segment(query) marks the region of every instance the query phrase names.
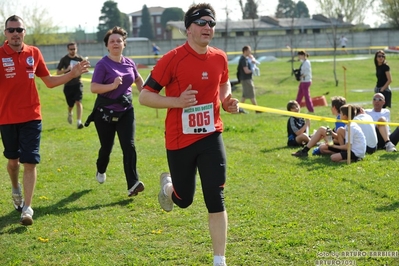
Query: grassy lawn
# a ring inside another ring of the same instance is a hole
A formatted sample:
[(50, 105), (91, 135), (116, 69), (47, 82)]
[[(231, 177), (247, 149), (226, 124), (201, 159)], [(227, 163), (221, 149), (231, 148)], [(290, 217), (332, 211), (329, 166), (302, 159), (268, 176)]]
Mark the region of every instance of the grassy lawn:
[[(137, 197), (128, 198), (122, 164), (122, 154), (117, 138), (107, 172), (107, 181), (101, 185), (95, 179), (95, 165), (99, 144), (94, 125), (78, 130), (67, 123), (67, 110), (61, 86), (50, 90), (38, 79), (43, 115), (43, 128), (41, 150), (42, 160), (38, 167), (38, 180), (33, 202), (34, 224), (28, 228), (19, 225), (19, 214), (12, 208), (9, 178), (5, 169), (6, 161), (4, 157), (0, 158), (3, 168), (0, 172), (0, 265), (211, 265), (213, 257), (207, 222), (207, 215), (199, 183), (193, 205), (186, 209), (175, 208), (171, 213), (162, 212), (157, 200), (160, 173), (167, 170), (163, 136), (165, 111), (139, 106), (136, 90), (133, 98), (136, 115), (136, 141), (140, 179), (145, 183), (147, 189)], [(222, 114), (225, 127), (224, 137), (228, 160), (228, 179), (225, 192), (229, 223), (228, 241), (226, 257), (228, 265), (315, 265), (318, 260), (329, 262), (340, 259), (341, 265), (399, 265), (399, 188), (397, 174), (399, 153), (379, 151), (360, 162), (348, 165), (332, 163), (328, 157), (313, 156), (303, 159), (290, 156), (296, 149), (286, 148), (286, 130), (287, 116), (270, 113), (256, 114), (252, 111), (245, 115)], [(373, 58), (358, 60), (350, 55), (337, 57), (349, 60), (337, 62), (336, 71), (339, 85), (335, 86), (332, 62), (315, 62), (326, 57), (311, 58), (313, 72), (312, 97), (327, 94), (327, 103), (335, 95), (346, 96), (349, 103), (359, 103), (370, 109), (376, 79)], [(260, 66), (261, 76), (255, 78), (258, 105), (285, 111), (287, 102), (296, 97), (298, 83), (291, 74), (291, 65), (287, 58), (272, 62), (263, 62)], [(85, 75), (84, 118), (91, 112), (95, 98), (89, 88), (90, 75)], [(397, 87), (399, 63), (397, 56), (388, 55), (393, 81), (392, 88)], [(393, 122), (399, 121), (398, 91), (394, 89), (391, 116)], [(331, 117), (330, 107), (315, 107), (315, 115)], [(321, 125), (334, 125), (321, 121), (312, 121), (311, 132)], [(372, 251), (396, 251), (396, 253), (377, 256)], [(240, 100), (242, 87), (238, 86), (233, 94)], [(235, 78), (236, 65), (231, 65), (230, 77)], [(150, 69), (140, 69), (143, 78), (147, 77)]]

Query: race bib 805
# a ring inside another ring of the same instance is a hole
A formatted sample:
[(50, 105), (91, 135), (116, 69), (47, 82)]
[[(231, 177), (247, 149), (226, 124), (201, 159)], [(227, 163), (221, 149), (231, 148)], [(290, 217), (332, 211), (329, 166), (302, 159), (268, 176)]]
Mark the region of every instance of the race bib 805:
[(216, 131), (215, 130), (214, 121), (214, 111), (213, 102), (208, 104), (197, 105), (191, 107), (183, 108), (182, 117), (183, 134), (204, 134)]

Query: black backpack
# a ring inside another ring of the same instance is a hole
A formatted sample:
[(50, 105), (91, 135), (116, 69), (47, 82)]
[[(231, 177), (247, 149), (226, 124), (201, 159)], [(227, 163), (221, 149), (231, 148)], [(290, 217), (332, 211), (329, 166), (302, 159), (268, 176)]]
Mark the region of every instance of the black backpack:
[(300, 80), (301, 73), (300, 68), (298, 69), (293, 69), (293, 72), (295, 76), (297, 81), (301, 81)]
[(292, 70), (294, 74), (297, 81), (300, 81), (301, 77), (301, 71), (302, 63), (299, 68), (300, 69), (294, 69)]

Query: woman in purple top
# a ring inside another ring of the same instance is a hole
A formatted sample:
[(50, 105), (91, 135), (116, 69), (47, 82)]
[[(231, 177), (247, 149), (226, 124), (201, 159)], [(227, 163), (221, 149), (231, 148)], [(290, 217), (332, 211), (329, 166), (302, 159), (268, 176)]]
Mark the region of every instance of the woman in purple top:
[(137, 69), (135, 63), (130, 59), (122, 55), (122, 53), (126, 45), (127, 32), (122, 27), (114, 27), (105, 33), (104, 42), (110, 54), (105, 56), (96, 64), (92, 78), (91, 85), (91, 92), (97, 94), (97, 98), (95, 104), (92, 114), (86, 123), (86, 127), (93, 119), (97, 131), (101, 146), (98, 153), (96, 178), (99, 183), (104, 183), (106, 179), (106, 170), (109, 163), (111, 151), (114, 143), (115, 135), (117, 132), (123, 155), (123, 163), (127, 184), (128, 196), (135, 196), (144, 190), (144, 185), (139, 179), (136, 167), (137, 161), (137, 155), (134, 142), (135, 134), (135, 125), (134, 110), (132, 104), (132, 91), (131, 87), (134, 82), (140, 92), (143, 84), (143, 80)]

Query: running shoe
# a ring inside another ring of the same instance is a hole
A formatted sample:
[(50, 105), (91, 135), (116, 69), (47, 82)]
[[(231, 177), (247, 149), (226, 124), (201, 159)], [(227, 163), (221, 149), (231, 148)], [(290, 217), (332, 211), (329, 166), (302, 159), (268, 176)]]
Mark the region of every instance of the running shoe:
[(396, 152), (397, 150), (395, 146), (392, 142), (387, 142), (389, 143), (386, 143), (385, 147), (387, 152)]
[(137, 181), (133, 187), (128, 190), (128, 197), (135, 196), (137, 196), (139, 192), (145, 191), (144, 190), (145, 188), (143, 183), (141, 181)]
[(96, 174), (96, 178), (99, 183), (102, 184), (106, 181), (106, 173), (100, 174), (102, 173), (97, 172)]
[(25, 211), (22, 211), (20, 222), (21, 225), (28, 226), (33, 224), (33, 220), (32, 217), (34, 213), (33, 209), (31, 207), (27, 207)]
[(162, 173), (160, 177), (160, 190), (158, 195), (158, 199), (159, 203), (164, 211), (169, 212), (173, 210), (174, 203), (173, 203), (172, 199), (167, 196), (164, 192), (164, 189), (165, 185), (169, 183), (172, 184), (172, 181), (169, 173)]

